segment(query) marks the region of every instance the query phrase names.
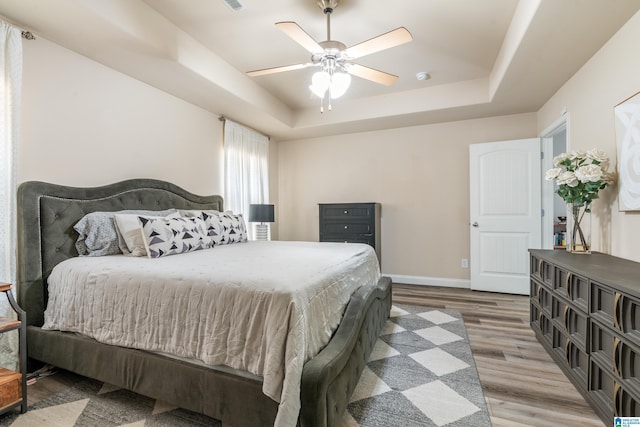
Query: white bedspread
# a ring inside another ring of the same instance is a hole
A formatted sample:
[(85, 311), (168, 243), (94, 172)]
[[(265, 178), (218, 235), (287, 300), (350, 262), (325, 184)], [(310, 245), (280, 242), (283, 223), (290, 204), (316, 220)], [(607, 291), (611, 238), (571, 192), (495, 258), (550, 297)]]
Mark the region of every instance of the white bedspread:
[(58, 264), (48, 279), (49, 299), (43, 328), (81, 333), (104, 343), (166, 353), (197, 359), (212, 365), (222, 364), (264, 377), (263, 393), (280, 403), (276, 426), (295, 426), (300, 407), (300, 382), (303, 364), (316, 354), (327, 343), (340, 321), (344, 309), (352, 293), (362, 285), (375, 286), (380, 275), (375, 253), (370, 246), (359, 244), (272, 241), (240, 243), (156, 259), (116, 256), (73, 258)]

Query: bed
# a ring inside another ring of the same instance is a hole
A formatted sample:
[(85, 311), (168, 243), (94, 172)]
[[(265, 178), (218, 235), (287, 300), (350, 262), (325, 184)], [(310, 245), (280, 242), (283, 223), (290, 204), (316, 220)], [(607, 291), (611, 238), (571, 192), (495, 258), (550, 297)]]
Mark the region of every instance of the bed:
[[(46, 363), (219, 419), (225, 424), (240, 426), (273, 425), (278, 412), (278, 403), (263, 393), (263, 378), (245, 371), (221, 365), (207, 365), (173, 357), (164, 354), (106, 344), (78, 334), (42, 329), (48, 298), (47, 279), (56, 265), (78, 255), (75, 246), (76, 234), (72, 226), (88, 212), (133, 209), (161, 210), (170, 208), (223, 211), (223, 202), (220, 196), (197, 196), (169, 182), (147, 179), (136, 179), (96, 188), (75, 188), (40, 182), (25, 182), (18, 190), (18, 272), (17, 287), (19, 302), (26, 312), (28, 321), (27, 340), (29, 358), (35, 362)], [(389, 314), (391, 302), (391, 279), (382, 276), (374, 286), (358, 288), (349, 300), (339, 325), (328, 344), (316, 355), (304, 364), (300, 381), (300, 408), (298, 426), (337, 426), (373, 346)]]

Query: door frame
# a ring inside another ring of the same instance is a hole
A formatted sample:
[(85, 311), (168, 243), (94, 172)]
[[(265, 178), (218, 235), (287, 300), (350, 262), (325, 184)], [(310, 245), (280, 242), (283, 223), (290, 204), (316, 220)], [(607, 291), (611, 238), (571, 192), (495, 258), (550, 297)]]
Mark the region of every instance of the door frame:
[(547, 170), (553, 167), (552, 161), (554, 157), (553, 152), (553, 137), (561, 132), (565, 131), (566, 135), (566, 146), (568, 152), (570, 145), (570, 125), (569, 127), (570, 116), (568, 112), (563, 112), (562, 116), (541, 132), (539, 136), (543, 139), (541, 144), (542, 156), (543, 156), (541, 164), (542, 170), (541, 199), (541, 206), (544, 214), (541, 218), (541, 226), (542, 234), (541, 247), (544, 249), (554, 249), (553, 238), (554, 232), (553, 228), (554, 224), (554, 182), (543, 179)]

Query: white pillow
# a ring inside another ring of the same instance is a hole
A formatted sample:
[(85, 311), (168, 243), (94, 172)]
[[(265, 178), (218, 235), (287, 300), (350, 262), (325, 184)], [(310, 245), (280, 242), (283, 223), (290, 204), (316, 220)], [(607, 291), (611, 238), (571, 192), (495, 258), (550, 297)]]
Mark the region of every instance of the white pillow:
[[(140, 222), (138, 214), (117, 214), (114, 216), (114, 220), (118, 234), (118, 244), (123, 254), (127, 256), (134, 256), (139, 257), (148, 256), (142, 232), (142, 226)], [(177, 212), (163, 217), (166, 218), (177, 218), (181, 215)], [(153, 216), (153, 218), (164, 218), (160, 216)]]

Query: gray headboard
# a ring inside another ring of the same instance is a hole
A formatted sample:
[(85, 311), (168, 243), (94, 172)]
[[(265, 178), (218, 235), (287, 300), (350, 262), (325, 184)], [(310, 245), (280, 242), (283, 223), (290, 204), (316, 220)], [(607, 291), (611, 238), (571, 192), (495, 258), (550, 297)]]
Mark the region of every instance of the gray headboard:
[(17, 284), (18, 302), (27, 313), (27, 324), (41, 326), (48, 296), (46, 280), (55, 265), (71, 257), (79, 256), (74, 245), (78, 235), (72, 226), (87, 213), (97, 211), (115, 211), (129, 209), (162, 210), (170, 208), (187, 209), (208, 209), (223, 210), (223, 199), (219, 196), (201, 196), (193, 194), (171, 183), (150, 179), (132, 179), (101, 187), (86, 188), (78, 188), (33, 181), (21, 184), (18, 190), (18, 223)]

